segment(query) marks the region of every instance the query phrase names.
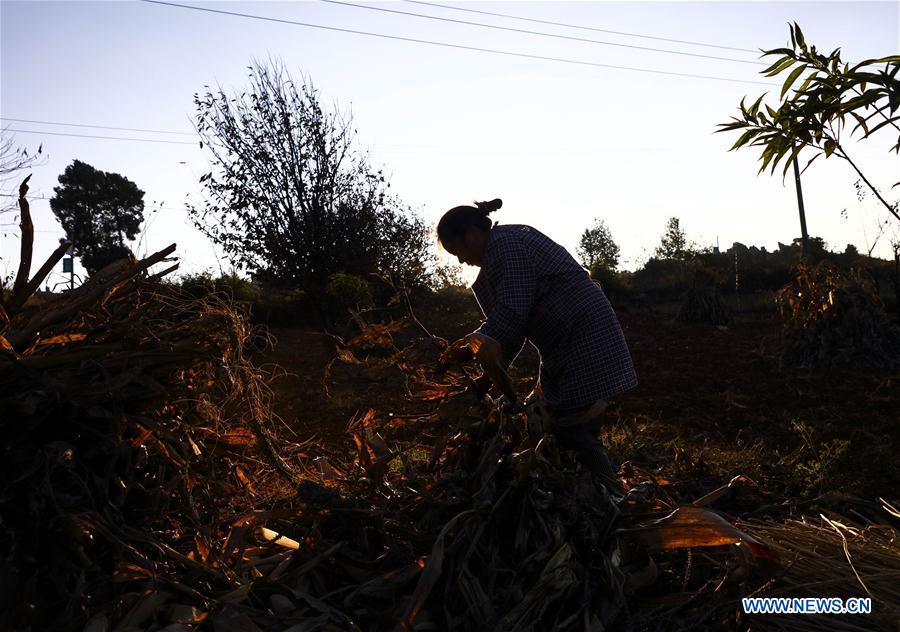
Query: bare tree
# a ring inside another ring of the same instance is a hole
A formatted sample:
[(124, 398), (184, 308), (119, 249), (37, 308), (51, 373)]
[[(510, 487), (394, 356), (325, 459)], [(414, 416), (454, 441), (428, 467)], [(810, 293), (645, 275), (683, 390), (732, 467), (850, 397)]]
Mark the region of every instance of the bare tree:
[(270, 59), (267, 63), (255, 62), (248, 68), (249, 88), (229, 95), (220, 87), (195, 96), (198, 134), (211, 155), (211, 171), (200, 178), (207, 195), (202, 207), (187, 205), (196, 226), (225, 251), (233, 265), (272, 285), (299, 287), (322, 296), (330, 275), (340, 272), (362, 275), (372, 273), (389, 274), (406, 283), (425, 277), (428, 240), (424, 224), (388, 192), (383, 172), (372, 169), (355, 145), (355, 131), (350, 114), (324, 108), (310, 80), (296, 84), (281, 63)]

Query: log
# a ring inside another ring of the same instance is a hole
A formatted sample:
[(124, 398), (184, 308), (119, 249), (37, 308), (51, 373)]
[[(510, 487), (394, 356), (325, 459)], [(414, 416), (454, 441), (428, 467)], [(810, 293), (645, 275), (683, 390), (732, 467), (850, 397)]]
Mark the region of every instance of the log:
[[(7, 338), (11, 345), (18, 350), (25, 346), (38, 331), (57, 322), (63, 321), (73, 314), (89, 306), (102, 301), (102, 297), (111, 289), (137, 275), (174, 252), (177, 245), (173, 244), (168, 247), (131, 266), (119, 266), (125, 269), (116, 270), (107, 275), (102, 274), (104, 270), (92, 277), (92, 281), (79, 288), (81, 296), (68, 302), (55, 310), (38, 313), (20, 330), (11, 332)], [(105, 271), (122, 262), (121, 260), (104, 269)]]
[(62, 243), (51, 255), (31, 280), (27, 284), (22, 292), (13, 295), (7, 306), (7, 313), (11, 316), (18, 312), (39, 287), (48, 274), (63, 256), (71, 245), (71, 241)]

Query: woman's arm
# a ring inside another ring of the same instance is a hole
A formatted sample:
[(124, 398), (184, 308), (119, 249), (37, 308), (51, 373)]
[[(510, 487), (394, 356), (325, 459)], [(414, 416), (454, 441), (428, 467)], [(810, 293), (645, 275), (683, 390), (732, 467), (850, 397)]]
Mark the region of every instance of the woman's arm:
[(507, 368), (519, 353), (525, 341), (527, 326), (535, 300), (536, 288), (536, 277), (534, 265), (522, 243), (517, 240), (507, 238), (496, 241), (487, 255), (485, 265), (489, 283), (493, 291), (494, 301), (485, 323), (479, 328), (478, 332), (495, 340), (501, 345), (503, 358), (503, 368)]

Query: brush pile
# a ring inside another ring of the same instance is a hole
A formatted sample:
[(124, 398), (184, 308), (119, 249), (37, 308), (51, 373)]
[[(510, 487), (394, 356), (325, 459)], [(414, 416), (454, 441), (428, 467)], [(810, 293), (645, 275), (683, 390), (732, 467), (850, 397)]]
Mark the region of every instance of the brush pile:
[[(0, 629), (80, 629), (97, 606), (128, 609), (135, 596), (123, 591), (130, 576), (156, 577), (169, 565), (186, 579), (191, 572), (209, 576), (203, 565), (185, 554), (219, 528), (219, 521), (235, 512), (230, 505), (253, 506), (248, 462), (267, 461), (265, 423), (270, 419), (263, 376), (242, 355), (255, 339), (244, 314), (216, 298), (196, 301), (159, 281), (177, 265), (151, 275), (149, 268), (174, 252), (174, 245), (141, 261), (122, 259), (102, 270), (74, 291), (37, 301), (32, 295), (69, 246), (63, 243), (34, 276), (30, 275), (33, 228), (25, 195), (27, 180), (20, 190), (22, 238), (21, 263), (12, 290), (3, 292), (0, 306), (0, 542)], [(266, 478), (260, 467), (260, 478), (254, 485), (262, 488)]]
[(785, 348), (782, 358), (783, 366), (804, 368), (821, 367), (900, 368), (900, 327), (890, 321), (876, 292), (873, 281), (861, 270), (844, 272), (825, 261), (813, 267), (798, 266), (791, 282), (779, 291), (778, 298), (779, 310), (785, 326), (784, 333)]

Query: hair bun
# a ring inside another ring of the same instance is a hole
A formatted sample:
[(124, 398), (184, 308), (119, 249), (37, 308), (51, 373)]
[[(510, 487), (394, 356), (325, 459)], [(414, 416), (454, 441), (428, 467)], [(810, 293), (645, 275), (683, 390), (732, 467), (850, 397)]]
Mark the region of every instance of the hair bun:
[(483, 211), (486, 215), (499, 209), (502, 207), (502, 200), (498, 198), (490, 201), (479, 202), (475, 202), (475, 206), (479, 209)]

